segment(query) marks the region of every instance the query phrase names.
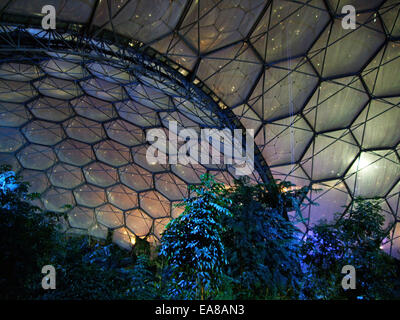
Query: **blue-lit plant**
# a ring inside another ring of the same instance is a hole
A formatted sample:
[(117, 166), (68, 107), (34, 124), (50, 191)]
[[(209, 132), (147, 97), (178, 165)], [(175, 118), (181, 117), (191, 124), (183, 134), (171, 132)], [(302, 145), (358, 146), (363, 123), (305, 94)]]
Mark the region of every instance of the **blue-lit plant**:
[(168, 295), (173, 298), (194, 299), (206, 299), (215, 295), (221, 284), (223, 266), (227, 263), (224, 246), (221, 237), (225, 229), (222, 223), (222, 219), (230, 215), (229, 207), (230, 201), (224, 197), (225, 189), (223, 185), (216, 182), (212, 176), (206, 174), (202, 176), (200, 186), (190, 186), (191, 196), (183, 201), (185, 208), (184, 212), (176, 219), (172, 220), (167, 226), (162, 238), (160, 253), (166, 259), (167, 265), (165, 270)]

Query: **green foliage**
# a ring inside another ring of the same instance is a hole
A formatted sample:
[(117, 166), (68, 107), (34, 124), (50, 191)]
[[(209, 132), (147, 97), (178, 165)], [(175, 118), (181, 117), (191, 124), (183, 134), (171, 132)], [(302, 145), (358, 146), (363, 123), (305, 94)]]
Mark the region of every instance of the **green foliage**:
[(14, 175), (9, 166), (1, 166), (0, 171), (2, 187), (0, 189), (0, 253), (0, 296), (4, 299), (16, 299), (23, 298), (27, 299), (35, 297), (39, 290), (37, 284), (40, 286), (42, 276), (41, 269), (44, 265), (49, 264), (47, 257), (51, 256), (57, 248), (57, 240), (58, 234), (56, 228), (57, 217), (49, 213), (44, 213), (37, 207), (31, 204), (30, 201), (36, 199), (38, 194), (28, 194), (28, 184), (21, 181), (21, 177)]
[(226, 262), (225, 249), (221, 239), (221, 235), (225, 229), (222, 223), (222, 218), (230, 215), (228, 208), (230, 201), (223, 196), (225, 191), (224, 186), (216, 182), (211, 175), (202, 175), (200, 186), (191, 186), (190, 190), (194, 195), (184, 200), (185, 210), (178, 218), (171, 221), (167, 226), (163, 234), (160, 255), (166, 258), (167, 267), (164, 278), (167, 284), (168, 295), (173, 298), (198, 299), (206, 299), (215, 296), (221, 283), (222, 267)]
[[(388, 230), (383, 229), (384, 219), (380, 213), (381, 209), (379, 203), (374, 200), (364, 200), (359, 198), (355, 200), (354, 206), (350, 212), (343, 217), (337, 216), (332, 224), (322, 222), (311, 230), (311, 234), (304, 243), (302, 250), (304, 257), (305, 266), (307, 271), (304, 286), (304, 294), (305, 298), (329, 299), (388, 299), (393, 298), (396, 282), (396, 269), (395, 261), (380, 249), (381, 243), (388, 234)], [(351, 265), (355, 267), (356, 273), (356, 290), (342, 290), (341, 281), (344, 275), (340, 272), (345, 265)]]
[(261, 299), (294, 298), (299, 289), (299, 284), (301, 276), (299, 260), (299, 241), (296, 237), (297, 231), (293, 226), (284, 216), (286, 212), (298, 206), (307, 191), (304, 189), (292, 190), (287, 183), (250, 185), (243, 180), (238, 180), (228, 194), (232, 204), (231, 209), (232, 215), (227, 217), (224, 222), (227, 227), (224, 235), (224, 239), (228, 260), (225, 270), (227, 275), (228, 291), (232, 291), (234, 298), (239, 299)]

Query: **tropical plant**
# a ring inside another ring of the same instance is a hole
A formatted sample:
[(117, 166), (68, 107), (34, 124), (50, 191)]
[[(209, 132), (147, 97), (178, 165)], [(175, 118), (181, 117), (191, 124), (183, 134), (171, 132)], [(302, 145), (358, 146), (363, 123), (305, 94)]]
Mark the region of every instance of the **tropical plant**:
[(229, 263), (225, 267), (225, 272), (231, 282), (231, 288), (235, 298), (244, 299), (271, 299), (296, 297), (301, 277), (299, 259), (299, 251), (300, 245), (296, 229), (285, 215), (288, 211), (296, 210), (308, 191), (304, 188), (295, 188), (288, 182), (271, 181), (267, 184), (250, 185), (242, 178), (236, 181), (235, 186), (229, 190), (228, 196), (232, 204), (230, 208), (232, 215), (226, 217), (224, 221), (226, 228), (223, 239)]
[(230, 215), (228, 208), (230, 201), (224, 197), (225, 189), (223, 185), (216, 182), (211, 175), (206, 174), (201, 176), (201, 184), (197, 186), (189, 186), (191, 196), (183, 201), (185, 208), (184, 212), (177, 218), (171, 221), (167, 226), (163, 234), (160, 251), (160, 255), (166, 259), (165, 277), (168, 295), (172, 298), (197, 299), (207, 299), (216, 295), (221, 284), (222, 270), (227, 261), (224, 246), (221, 240), (221, 236), (225, 229), (222, 223), (223, 218)]
[[(380, 214), (381, 210), (378, 200), (365, 200), (357, 197), (353, 206), (345, 216), (337, 214), (332, 224), (324, 221), (312, 228), (310, 233), (302, 248), (305, 274), (304, 289), (303, 293), (305, 298), (328, 299), (392, 299), (395, 293), (396, 280), (398, 271), (394, 259), (381, 250), (382, 241), (387, 237), (389, 230), (383, 228), (385, 218)], [(341, 272), (344, 265), (352, 265), (356, 271), (356, 290), (344, 290), (340, 284), (344, 276)]]

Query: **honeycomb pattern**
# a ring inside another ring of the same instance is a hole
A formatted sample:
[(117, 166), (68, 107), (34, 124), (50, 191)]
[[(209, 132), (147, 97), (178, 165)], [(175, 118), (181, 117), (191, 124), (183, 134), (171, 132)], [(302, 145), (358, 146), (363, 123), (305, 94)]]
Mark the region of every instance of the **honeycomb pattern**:
[[(153, 242), (159, 241), (163, 228), (177, 211), (172, 205), (187, 196), (187, 184), (200, 183), (199, 176), (210, 170), (201, 165), (154, 165), (147, 162), (145, 156), (148, 145), (145, 138), (147, 127), (164, 128), (168, 134), (167, 123), (159, 120), (177, 120), (184, 128), (187, 120), (192, 127), (199, 129), (200, 124), (188, 119), (172, 101), (172, 96), (162, 91), (154, 85), (144, 84), (139, 77), (116, 67), (98, 63), (73, 62), (41, 56), (41, 63), (28, 65), (21, 56), (20, 62), (1, 62), (0, 67), (3, 72), (0, 83), (5, 86), (18, 82), (20, 87), (27, 84), (31, 89), (32, 96), (18, 103), (1, 102), (0, 139), (1, 162), (11, 164), (31, 185), (30, 191), (43, 193), (41, 207), (56, 212), (67, 212), (66, 230), (70, 233), (88, 233), (101, 238), (106, 237), (108, 228), (113, 231), (113, 238), (116, 243), (127, 248), (135, 243), (136, 237), (141, 237)], [(219, 180), (225, 183), (232, 183), (232, 176), (222, 164), (220, 170), (230, 178)], [(179, 97), (181, 105), (192, 101)], [(118, 93), (118, 99), (114, 99), (114, 93)], [(99, 85), (95, 87), (87, 83)]]
[[(400, 67), (400, 2), (396, 0), (256, 0), (252, 1), (210, 0), (195, 1), (177, 0), (124, 0), (118, 1), (67, 0), (55, 2), (59, 19), (82, 26), (81, 33), (106, 42), (87, 40), (88, 50), (81, 55), (82, 48), (69, 44), (73, 49), (68, 53), (49, 50), (45, 56), (29, 55), (29, 59), (3, 57), (0, 64), (0, 160), (11, 164), (33, 182), (33, 187), (45, 194), (43, 206), (57, 210), (69, 210), (68, 232), (77, 233), (87, 232), (103, 237), (108, 229), (114, 230), (114, 241), (123, 246), (131, 246), (139, 236), (156, 242), (169, 218), (179, 215), (181, 209), (170, 206), (187, 194), (185, 184), (198, 183), (200, 174), (209, 171), (225, 184), (233, 183), (232, 168), (215, 165), (158, 165), (148, 163), (145, 158), (145, 133), (150, 128), (161, 128), (168, 132), (168, 120), (176, 120), (180, 127), (197, 128), (227, 126), (254, 129), (256, 148), (265, 162), (251, 178), (256, 181), (265, 174), (303, 186), (312, 186), (322, 191), (310, 193), (310, 197), (319, 203), (318, 207), (303, 203), (303, 214), (309, 221), (298, 226), (305, 232), (321, 218), (331, 219), (335, 212), (346, 212), (352, 205), (355, 196), (380, 197), (386, 227), (393, 230), (382, 248), (400, 259), (400, 130), (400, 79), (397, 74)], [(42, 1), (0, 1), (0, 10), (11, 19), (13, 14), (29, 16), (31, 24), (34, 16), (40, 16)], [(357, 24), (355, 30), (341, 28), (341, 8), (348, 3), (357, 9)], [(30, 30), (30, 36), (50, 47), (48, 33)], [(204, 103), (197, 90), (207, 95), (213, 103)], [(125, 64), (126, 51), (130, 51), (131, 63)], [(69, 200), (74, 209), (61, 208)], [(147, 58), (137, 60), (138, 54)]]

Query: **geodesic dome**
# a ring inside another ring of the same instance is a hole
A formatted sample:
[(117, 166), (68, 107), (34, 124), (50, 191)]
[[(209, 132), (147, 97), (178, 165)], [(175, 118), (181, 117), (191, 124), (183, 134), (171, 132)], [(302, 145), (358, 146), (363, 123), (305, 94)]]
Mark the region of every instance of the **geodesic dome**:
[[(238, 128), (255, 130), (255, 172), (251, 178), (254, 183), (272, 178), (288, 180), (300, 186), (309, 185), (322, 190), (309, 195), (319, 206), (302, 205), (307, 224), (298, 226), (305, 232), (321, 218), (331, 219), (336, 211), (346, 213), (356, 196), (381, 199), (382, 212), (392, 232), (382, 248), (396, 256), (400, 246), (399, 204), (400, 96), (400, 2), (379, 0), (304, 0), (300, 1), (268, 0), (243, 1), (139, 0), (75, 0), (43, 1), (1, 0), (0, 5), (0, 141), (1, 163), (9, 163), (31, 183), (33, 190), (43, 194), (43, 207), (56, 211), (68, 210), (67, 232), (86, 232), (104, 238), (108, 228), (114, 229), (114, 240), (121, 245), (129, 247), (136, 237), (149, 236), (150, 242), (159, 239), (163, 226), (180, 212), (171, 205), (186, 195), (186, 185), (199, 182), (199, 174), (210, 172), (227, 185), (232, 183), (234, 173), (229, 165), (151, 165), (144, 159), (145, 135), (149, 128), (162, 128), (168, 132), (167, 121), (174, 119), (184, 128)], [(52, 4), (57, 10), (57, 29), (41, 30), (42, 6)], [(356, 29), (343, 29), (341, 8), (349, 3), (357, 9)]]

